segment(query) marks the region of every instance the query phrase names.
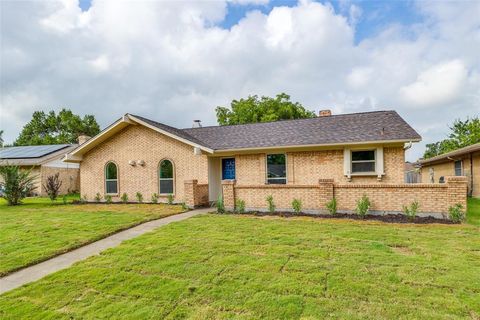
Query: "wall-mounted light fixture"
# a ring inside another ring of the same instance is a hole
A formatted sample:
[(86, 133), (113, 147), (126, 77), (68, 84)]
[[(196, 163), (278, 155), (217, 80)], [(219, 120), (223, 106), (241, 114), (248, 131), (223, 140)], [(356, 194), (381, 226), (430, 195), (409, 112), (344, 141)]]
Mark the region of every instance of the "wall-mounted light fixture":
[(141, 166), (144, 166), (145, 164), (144, 160), (137, 160), (136, 163)]
[(127, 163), (131, 166), (136, 166), (136, 164), (135, 160), (131, 160)]

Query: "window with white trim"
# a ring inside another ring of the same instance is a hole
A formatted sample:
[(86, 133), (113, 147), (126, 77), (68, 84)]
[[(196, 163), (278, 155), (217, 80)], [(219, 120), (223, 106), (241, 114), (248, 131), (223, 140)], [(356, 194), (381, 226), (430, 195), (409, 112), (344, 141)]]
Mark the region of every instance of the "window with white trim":
[(173, 194), (174, 192), (174, 168), (172, 162), (169, 160), (162, 160), (159, 165), (159, 193), (162, 194)]
[(118, 194), (118, 170), (117, 165), (113, 162), (108, 162), (105, 167), (105, 190), (106, 194)]
[(360, 151), (351, 151), (351, 171), (353, 174), (358, 173), (372, 173), (376, 171), (375, 150), (364, 150)]
[(286, 184), (287, 181), (286, 176), (286, 154), (269, 154), (266, 159), (267, 163), (267, 184)]
[(462, 160), (457, 160), (459, 161), (455, 161), (454, 164), (455, 172), (455, 176), (462, 176)]

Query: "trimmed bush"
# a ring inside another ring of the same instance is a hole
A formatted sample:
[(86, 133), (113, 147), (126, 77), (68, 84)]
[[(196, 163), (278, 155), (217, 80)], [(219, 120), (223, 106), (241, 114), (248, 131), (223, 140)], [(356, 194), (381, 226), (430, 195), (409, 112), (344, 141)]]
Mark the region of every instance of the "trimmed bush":
[(273, 200), (273, 196), (271, 195), (269, 195), (266, 199), (266, 200), (268, 204), (268, 209), (270, 213), (276, 212), (275, 211), (275, 209), (276, 207)]
[(104, 197), (105, 201), (107, 204), (111, 204), (112, 202), (112, 196), (110, 195), (105, 195)]
[(452, 221), (457, 223), (465, 220), (465, 211), (463, 210), (463, 206), (460, 204), (458, 203), (453, 206), (449, 207), (449, 216)]
[(121, 199), (122, 203), (126, 204), (128, 201), (128, 195), (125, 193), (123, 193), (121, 197)]
[(36, 189), (34, 185), (34, 181), (37, 177), (31, 175), (31, 170), (20, 170), (18, 166), (4, 166), (0, 168), (0, 175), (3, 179), (4, 193), (2, 197), (7, 200), (8, 206), (17, 205), (21, 204), (23, 199), (32, 193), (32, 191)]
[(326, 205), (327, 210), (328, 210), (331, 215), (336, 215), (337, 211), (337, 202), (336, 198), (331, 199)]
[(169, 194), (167, 198), (167, 203), (170, 205), (172, 205), (174, 200), (174, 198), (172, 194)]
[(357, 202), (356, 212), (360, 217), (364, 218), (369, 211), (371, 204), (371, 203), (368, 197), (364, 194), (361, 199), (360, 198)]
[(87, 203), (88, 201), (87, 195), (85, 193), (82, 198), (80, 200), (81, 203)]
[(95, 202), (99, 203), (100, 202), (102, 197), (101, 197), (100, 193), (97, 192), (97, 193), (94, 199), (95, 199)]
[(419, 207), (420, 207), (418, 201), (416, 200), (412, 202), (409, 207), (405, 206), (403, 206), (403, 211), (406, 216), (412, 221), (414, 220), (417, 214)]
[(63, 182), (59, 180), (59, 173), (54, 174), (56, 175), (49, 176), (47, 177), (46, 184), (43, 184), (43, 187), (51, 201), (55, 201), (57, 199), (59, 192), (59, 190)]
[(302, 203), (300, 199), (293, 199), (292, 203), (292, 207), (295, 213), (298, 214), (301, 212), (302, 207)]
[(235, 206), (236, 212), (241, 213), (245, 213), (245, 201), (240, 199), (239, 198), (236, 202)]
[(159, 197), (157, 193), (153, 193), (151, 197), (151, 202), (154, 203), (158, 203), (158, 197)]
[(143, 203), (143, 197), (142, 193), (138, 192), (136, 194), (136, 198), (138, 203)]

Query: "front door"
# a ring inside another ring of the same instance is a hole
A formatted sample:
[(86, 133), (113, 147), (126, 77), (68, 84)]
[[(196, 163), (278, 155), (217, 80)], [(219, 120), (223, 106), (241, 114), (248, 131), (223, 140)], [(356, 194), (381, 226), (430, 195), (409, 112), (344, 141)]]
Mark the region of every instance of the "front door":
[(226, 158), (222, 159), (222, 180), (231, 180), (235, 179), (235, 158)]

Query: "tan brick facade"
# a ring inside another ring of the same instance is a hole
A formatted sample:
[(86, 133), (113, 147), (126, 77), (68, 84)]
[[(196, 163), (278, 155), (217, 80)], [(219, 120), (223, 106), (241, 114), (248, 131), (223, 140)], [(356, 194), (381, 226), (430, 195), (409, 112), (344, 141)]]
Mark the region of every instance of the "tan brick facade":
[(272, 194), (277, 210), (291, 210), (293, 199), (301, 199), (304, 210), (313, 211), (325, 211), (325, 206), (334, 196), (337, 200), (337, 206), (339, 211), (353, 212), (356, 207), (356, 201), (366, 194), (371, 202), (371, 210), (382, 212), (402, 212), (402, 207), (410, 205), (416, 199), (420, 205), (419, 213), (436, 214), (447, 216), (448, 208), (458, 203), (466, 208), (466, 196), (467, 186), (465, 177), (448, 177), (446, 184), (369, 184), (335, 183), (330, 179), (320, 179), (316, 185), (236, 185), (230, 181), (225, 181), (223, 185), (223, 196), (227, 209), (232, 210), (236, 200), (240, 199), (245, 201), (246, 207), (252, 210), (265, 210), (267, 206), (266, 198)]
[(40, 172), (41, 170), (41, 178), (42, 184), (41, 191), (40, 195), (47, 195), (45, 189), (43, 188), (43, 184), (46, 184), (47, 178), (56, 174), (59, 173), (59, 179), (62, 183), (59, 193), (60, 195), (67, 194), (73, 192), (78, 192), (80, 189), (80, 183), (79, 178), (80, 174), (78, 168), (62, 168), (42, 166)]
[[(86, 195), (87, 199), (92, 200), (97, 192), (103, 196), (105, 192), (104, 168), (109, 161), (115, 162), (118, 167), (118, 194), (112, 197), (114, 201), (119, 201), (119, 197), (126, 192), (130, 200), (135, 200), (135, 193), (141, 192), (145, 200), (149, 199), (153, 193), (159, 193), (158, 165), (162, 159), (168, 159), (172, 161), (174, 168), (174, 198), (177, 203), (185, 200), (184, 187), (185, 180), (198, 180), (198, 184), (208, 184), (208, 164), (206, 155), (194, 155), (193, 147), (140, 125), (131, 125), (111, 138), (85, 154), (80, 165), (80, 182), (81, 196)], [(144, 166), (138, 165), (133, 166), (128, 163), (132, 161), (144, 160)], [(162, 196), (159, 201), (166, 201), (166, 196)]]
[(208, 197), (208, 184), (198, 184), (198, 180), (186, 180), (184, 183), (184, 201), (186, 205), (190, 208), (196, 208), (196, 207), (208, 205), (209, 202)]

